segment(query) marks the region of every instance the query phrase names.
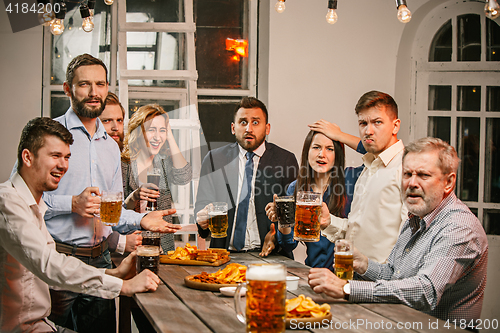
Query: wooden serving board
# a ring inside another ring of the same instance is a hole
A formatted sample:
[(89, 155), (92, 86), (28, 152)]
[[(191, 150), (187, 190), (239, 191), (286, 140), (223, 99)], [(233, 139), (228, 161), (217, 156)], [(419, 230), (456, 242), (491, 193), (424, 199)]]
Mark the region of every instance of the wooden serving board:
[(216, 267), (226, 263), (231, 259), (228, 257), (224, 259), (220, 260), (216, 260), (215, 262), (211, 262), (195, 260), (185, 260), (173, 259), (169, 259), (169, 255), (160, 255), (160, 263), (165, 264), (187, 265), (206, 266), (212, 266)]
[(185, 276), (184, 281), (185, 285), (190, 288), (194, 289), (212, 291), (218, 291), (222, 287), (228, 287), (232, 286), (233, 287), (238, 286), (238, 284), (218, 284), (206, 283), (192, 280), (195, 275)]

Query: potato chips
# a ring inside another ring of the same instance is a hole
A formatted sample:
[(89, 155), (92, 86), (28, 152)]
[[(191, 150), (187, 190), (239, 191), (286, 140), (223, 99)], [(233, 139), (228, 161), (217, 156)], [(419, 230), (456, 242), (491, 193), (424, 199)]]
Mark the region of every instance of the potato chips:
[(200, 274), (193, 276), (193, 281), (215, 284), (236, 284), (241, 282), (245, 282), (245, 278), (247, 267), (243, 265), (236, 263), (231, 263), (221, 270), (221, 269), (214, 273), (209, 274), (205, 272), (203, 272)]
[(286, 304), (287, 318), (302, 318), (315, 317), (313, 318), (323, 317), (329, 315), (330, 311), (330, 305), (326, 303), (322, 304), (321, 306), (313, 301), (310, 297), (306, 297), (302, 294), (297, 297), (292, 299), (287, 299)]
[(188, 260), (196, 260), (201, 261), (214, 262), (218, 260), (225, 260), (229, 256), (229, 252), (224, 249), (216, 249), (198, 250), (196, 246), (191, 246), (188, 242), (184, 248), (178, 246), (175, 251), (168, 251), (169, 259)]

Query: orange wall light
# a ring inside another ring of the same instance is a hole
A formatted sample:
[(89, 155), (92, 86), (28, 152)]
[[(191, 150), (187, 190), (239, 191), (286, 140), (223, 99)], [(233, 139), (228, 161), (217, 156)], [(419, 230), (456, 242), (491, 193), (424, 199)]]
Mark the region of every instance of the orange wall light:
[(248, 57), (248, 41), (243, 39), (235, 39), (227, 38), (226, 41), (226, 50), (231, 51), (235, 52), (234, 53), (231, 57), (232, 60), (239, 61), (241, 56), (242, 57)]

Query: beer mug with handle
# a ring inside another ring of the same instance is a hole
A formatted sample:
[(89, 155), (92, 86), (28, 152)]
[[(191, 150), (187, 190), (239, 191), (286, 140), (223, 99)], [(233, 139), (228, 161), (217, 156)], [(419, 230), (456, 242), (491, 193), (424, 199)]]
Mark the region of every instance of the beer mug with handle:
[(102, 191), (100, 207), (100, 216), (101, 220), (104, 225), (113, 226), (117, 226), (121, 215), (122, 203), (122, 192), (116, 191), (109, 191), (105, 190)]
[(299, 241), (310, 242), (316, 242), (320, 240), (321, 231), (320, 227), (321, 207), (322, 203), (321, 198), (321, 193), (306, 191), (298, 191), (296, 197), (295, 218), (294, 239)]
[[(286, 268), (284, 264), (249, 264), (246, 274), (246, 282), (238, 285), (234, 295), (235, 306), (237, 317), (242, 323), (246, 324), (246, 332), (285, 332), (286, 324), (286, 310), (285, 306), (286, 300)], [(243, 309), (240, 290), (244, 287), (247, 289), (246, 296), (246, 308)]]

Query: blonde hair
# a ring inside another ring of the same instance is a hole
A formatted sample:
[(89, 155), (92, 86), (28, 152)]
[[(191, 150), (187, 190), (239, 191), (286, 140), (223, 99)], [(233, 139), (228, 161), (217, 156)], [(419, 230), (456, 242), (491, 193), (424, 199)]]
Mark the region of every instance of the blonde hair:
[[(164, 117), (166, 125), (168, 125), (169, 119), (168, 113), (158, 104), (149, 104), (141, 107), (133, 114), (129, 121), (128, 130), (124, 139), (124, 149), (121, 155), (123, 161), (128, 163), (129, 162), (136, 159), (142, 149), (146, 148), (148, 145), (146, 138), (146, 133), (147, 129), (145, 123), (158, 116)], [(169, 152), (166, 144), (164, 144), (160, 152), (166, 154)], [(140, 138), (144, 139), (143, 143), (147, 146), (141, 146)]]

